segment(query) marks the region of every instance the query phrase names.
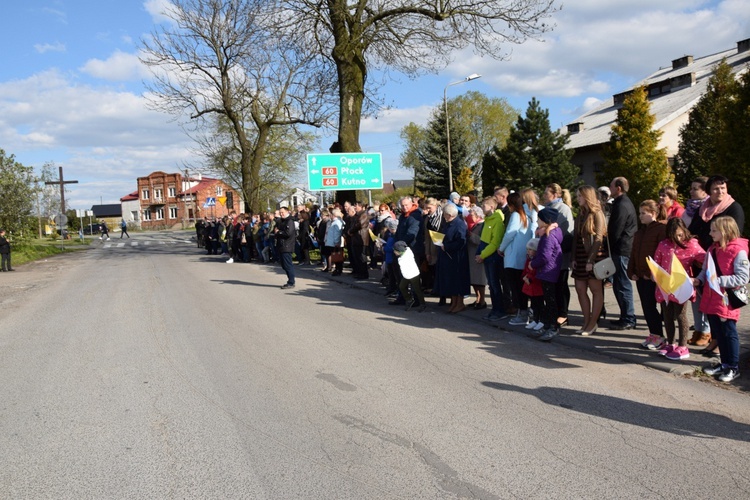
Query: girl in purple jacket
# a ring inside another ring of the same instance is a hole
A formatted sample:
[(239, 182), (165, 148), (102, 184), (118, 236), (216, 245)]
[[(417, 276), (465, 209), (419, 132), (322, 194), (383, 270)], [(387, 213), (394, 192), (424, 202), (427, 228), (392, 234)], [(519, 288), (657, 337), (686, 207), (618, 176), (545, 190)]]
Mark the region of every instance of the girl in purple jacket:
[(557, 315), (557, 309), (555, 287), (560, 274), (562, 262), (562, 254), (561, 245), (563, 238), (562, 230), (557, 226), (558, 210), (550, 208), (545, 208), (538, 213), (538, 224), (537, 235), (540, 239), (536, 255), (529, 265), (536, 270), (536, 277), (541, 280), (544, 293), (544, 306), (541, 317), (544, 327), (534, 334), (539, 340), (548, 342), (558, 334)]

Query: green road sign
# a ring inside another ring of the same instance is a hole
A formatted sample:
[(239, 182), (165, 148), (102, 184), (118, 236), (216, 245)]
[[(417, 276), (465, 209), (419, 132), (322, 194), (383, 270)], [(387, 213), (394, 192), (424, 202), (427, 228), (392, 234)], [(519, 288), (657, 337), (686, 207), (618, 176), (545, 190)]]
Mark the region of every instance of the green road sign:
[(341, 154), (313, 154), (307, 155), (308, 181), (310, 191), (354, 190), (359, 189), (383, 189), (381, 153), (343, 153)]

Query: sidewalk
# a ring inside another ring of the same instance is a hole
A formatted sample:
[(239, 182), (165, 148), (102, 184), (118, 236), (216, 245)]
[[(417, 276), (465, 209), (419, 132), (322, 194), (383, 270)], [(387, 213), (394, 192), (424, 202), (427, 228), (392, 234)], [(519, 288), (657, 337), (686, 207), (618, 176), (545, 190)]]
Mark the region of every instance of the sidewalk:
[[(690, 358), (680, 361), (670, 361), (651, 351), (642, 348), (640, 344), (648, 334), (637, 291), (634, 290), (635, 308), (638, 323), (636, 330), (617, 331), (609, 329), (609, 320), (619, 317), (619, 309), (611, 288), (605, 289), (605, 304), (608, 314), (607, 319), (600, 321), (600, 325), (595, 335), (584, 337), (573, 333), (582, 325), (582, 317), (572, 278), (569, 282), (571, 290), (571, 299), (569, 307), (569, 323), (552, 342), (609, 356), (630, 363), (638, 364), (680, 376), (698, 375), (701, 367), (711, 362), (697, 352), (703, 347), (689, 346), (691, 353)], [(373, 293), (385, 304), (384, 289), (379, 283), (381, 275), (380, 270), (370, 270), (370, 280), (353, 280), (347, 268), (341, 276), (334, 277), (327, 273), (318, 272), (318, 266), (295, 266), (295, 272), (310, 278), (318, 278), (331, 280)], [(740, 368), (744, 375), (731, 385), (750, 392), (750, 310), (750, 306), (744, 311), (737, 326), (740, 339)], [(468, 320), (485, 324), (490, 328), (495, 328), (525, 336), (529, 332), (522, 326), (510, 326), (507, 319), (493, 324), (480, 318), (487, 314), (487, 310), (475, 310), (468, 308), (458, 315)], [(438, 299), (434, 297), (427, 297), (428, 310), (443, 311), (437, 305)], [(466, 300), (467, 305), (474, 302), (473, 292), (471, 298)], [(692, 322), (692, 314), (688, 312), (688, 317)]]

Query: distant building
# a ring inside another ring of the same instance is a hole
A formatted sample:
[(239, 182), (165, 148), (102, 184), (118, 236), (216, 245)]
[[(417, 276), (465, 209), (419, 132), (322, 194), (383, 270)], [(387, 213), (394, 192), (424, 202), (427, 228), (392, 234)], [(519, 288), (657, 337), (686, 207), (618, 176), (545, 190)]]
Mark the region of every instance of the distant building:
[(240, 212), (240, 197), (236, 191), (223, 181), (198, 175), (188, 178), (179, 173), (167, 173), (158, 171), (137, 179), (138, 208), (140, 215), (140, 224), (143, 229), (167, 228), (193, 223), (197, 218), (210, 217), (223, 217), (233, 210)]
[(724, 58), (736, 74), (746, 70), (746, 66), (750, 61), (750, 38), (737, 43), (737, 48), (694, 59), (690, 54), (674, 60), (670, 67), (660, 69), (630, 89), (613, 96), (566, 126), (570, 139), (567, 148), (576, 150), (571, 162), (579, 166), (582, 178), (586, 183), (595, 185), (595, 178), (604, 165), (603, 146), (609, 142), (611, 127), (616, 122), (617, 114), (625, 98), (637, 87), (643, 86), (647, 88), (650, 104), (650, 111), (656, 118), (655, 129), (663, 132), (659, 145), (660, 148), (666, 148), (670, 164), (678, 151), (680, 128), (688, 122), (690, 112), (707, 90), (707, 82), (713, 74), (715, 66)]
[(91, 210), (95, 218), (100, 222), (105, 222), (110, 231), (111, 232), (119, 229), (122, 218), (122, 208), (121, 204), (102, 204), (98, 205), (92, 205)]
[(120, 198), (120, 200), (122, 217), (130, 227), (140, 228), (141, 219), (140, 218), (141, 210), (139, 197), (137, 191)]
[(297, 187), (292, 193), (277, 201), (277, 206), (280, 207), (284, 206), (293, 210), (297, 205), (315, 204), (319, 204), (320, 201), (317, 195), (304, 189)]
[(391, 179), (390, 182), (383, 183), (383, 195), (389, 195), (394, 193), (398, 189), (407, 188), (412, 189), (414, 185), (414, 181), (412, 179), (404, 180), (395, 180)]

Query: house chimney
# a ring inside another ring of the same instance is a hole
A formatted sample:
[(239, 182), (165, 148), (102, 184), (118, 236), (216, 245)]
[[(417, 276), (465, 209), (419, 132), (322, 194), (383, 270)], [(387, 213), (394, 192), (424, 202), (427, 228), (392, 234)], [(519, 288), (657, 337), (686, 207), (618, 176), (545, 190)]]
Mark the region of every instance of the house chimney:
[(737, 52), (740, 53), (746, 52), (750, 50), (750, 38), (737, 42)]
[(672, 63), (673, 70), (674, 70), (686, 67), (691, 64), (692, 64), (693, 60), (693, 56), (692, 55), (688, 55), (682, 57), (678, 59), (673, 60)]
[(584, 123), (582, 122), (574, 122), (567, 125), (567, 130), (568, 134), (573, 134), (578, 133), (583, 130)]

